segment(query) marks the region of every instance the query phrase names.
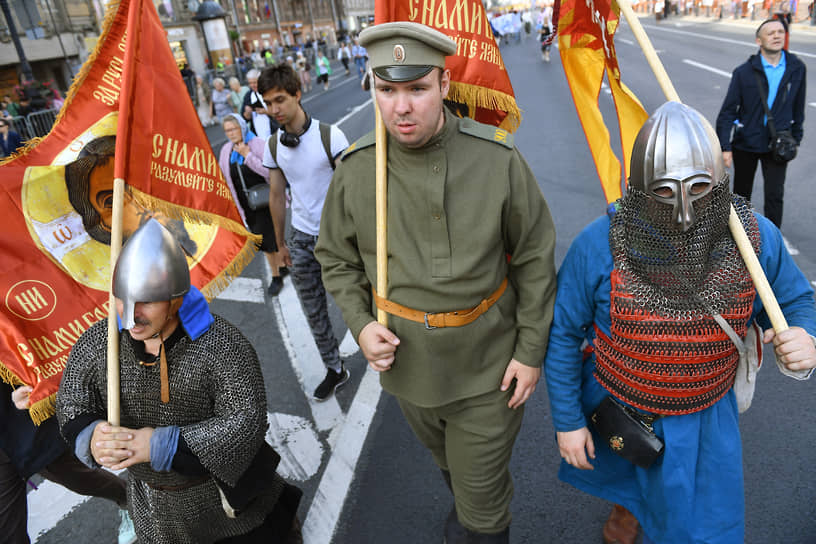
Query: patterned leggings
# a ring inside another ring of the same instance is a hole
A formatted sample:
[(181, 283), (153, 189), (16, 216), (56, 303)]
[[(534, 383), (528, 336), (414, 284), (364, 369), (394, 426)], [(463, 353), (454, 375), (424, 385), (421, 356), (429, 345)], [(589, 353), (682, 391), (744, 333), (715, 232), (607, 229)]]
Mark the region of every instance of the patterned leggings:
[(314, 255), (314, 250), (317, 238), (293, 228), (287, 240), (287, 244), (292, 261), (291, 277), (303, 310), (306, 316), (313, 336), (325, 366), (338, 373), (342, 370), (337, 339), (334, 334), (329, 317), (325, 289), (323, 285), (320, 266)]

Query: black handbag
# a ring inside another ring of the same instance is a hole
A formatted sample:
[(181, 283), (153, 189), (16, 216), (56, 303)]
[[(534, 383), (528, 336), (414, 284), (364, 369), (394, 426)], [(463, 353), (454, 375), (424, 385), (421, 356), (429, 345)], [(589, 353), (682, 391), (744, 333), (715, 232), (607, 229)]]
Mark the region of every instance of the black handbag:
[(239, 164), (236, 169), (238, 172), (242, 188), (246, 196), (248, 205), (251, 210), (255, 211), (269, 206), (270, 187), (267, 183), (261, 184), (257, 184), (249, 188), (246, 187), (242, 172), (241, 165)]
[(753, 73), (756, 79), (760, 96), (767, 118), (767, 124), (770, 134), (769, 151), (775, 163), (786, 163), (795, 158), (798, 150), (798, 143), (790, 130), (785, 130), (777, 131), (775, 126), (773, 117), (767, 103), (767, 98), (759, 75), (754, 71)]
[(656, 436), (653, 430), (652, 423), (662, 416), (651, 414), (644, 414), (626, 406), (612, 396), (607, 396), (591, 415), (591, 420), (596, 430), (613, 452), (639, 467), (648, 468), (663, 453), (664, 444), (660, 438)]
[(786, 130), (777, 132), (775, 136), (773, 136), (769, 147), (773, 160), (778, 163), (785, 163), (795, 158), (797, 153), (798, 144), (791, 132)]

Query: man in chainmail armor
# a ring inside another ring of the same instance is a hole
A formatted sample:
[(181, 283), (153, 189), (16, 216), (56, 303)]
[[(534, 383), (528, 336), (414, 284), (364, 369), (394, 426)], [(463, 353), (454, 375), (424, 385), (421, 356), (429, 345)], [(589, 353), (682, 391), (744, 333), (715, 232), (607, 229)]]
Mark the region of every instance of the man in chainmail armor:
[[(642, 127), (633, 146), (628, 193), (575, 239), (559, 272), (555, 312), (544, 368), (562, 463), (558, 477), (582, 490), (616, 503), (603, 531), (604, 542), (634, 543), (641, 523), (644, 544), (731, 544), (744, 541), (744, 493), (735, 376), (747, 333), (755, 320), (766, 330), (762, 341), (772, 342), (779, 370), (795, 379), (807, 379), (816, 365), (816, 310), (810, 285), (785, 249), (780, 232), (769, 220), (755, 213), (745, 199), (731, 194), (716, 134), (700, 113), (677, 102), (665, 103)], [(665, 445), (662, 454), (645, 469), (612, 452), (625, 445), (601, 439), (591, 422), (592, 413), (610, 395), (652, 428)], [(731, 204), (735, 208), (791, 328), (775, 336), (727, 225)]]
[(107, 322), (98, 322), (83, 333), (70, 353), (57, 398), (57, 413), (61, 431), (80, 459), (90, 466), (104, 466), (113, 470), (128, 468), (128, 506), (140, 543), (170, 544), (235, 542), (296, 543), (296, 511), (301, 492), (274, 472), (280, 457), (264, 441), (266, 426), (266, 393), (256, 353), (245, 337), (231, 324), (212, 314), (202, 294), (191, 285), (186, 257), (173, 235), (152, 218), (128, 240), (114, 269), (113, 286), (122, 332), (119, 339), (121, 395), (121, 427), (105, 422), (107, 399), (106, 366)]

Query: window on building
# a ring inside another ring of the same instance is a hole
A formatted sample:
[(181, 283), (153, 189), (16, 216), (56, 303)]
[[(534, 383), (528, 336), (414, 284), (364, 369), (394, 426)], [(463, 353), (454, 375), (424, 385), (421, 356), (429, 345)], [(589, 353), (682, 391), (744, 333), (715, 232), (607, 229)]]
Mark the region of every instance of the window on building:
[(44, 37), (44, 22), (36, 3), (29, 0), (11, 0), (11, 5), (13, 13), (16, 17), (16, 21), (20, 34), (25, 33), (26, 37), (30, 39), (35, 39)]

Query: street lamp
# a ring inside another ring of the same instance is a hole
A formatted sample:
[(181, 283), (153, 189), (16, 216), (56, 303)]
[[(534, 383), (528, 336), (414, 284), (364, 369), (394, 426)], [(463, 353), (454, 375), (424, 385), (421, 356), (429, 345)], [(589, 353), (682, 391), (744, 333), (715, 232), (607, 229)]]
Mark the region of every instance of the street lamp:
[(231, 65), (234, 63), (232, 50), (225, 20), (227, 14), (217, 2), (213, 0), (206, 0), (200, 4), (193, 20), (200, 22), (205, 39), (205, 44), (208, 52), (211, 68), (216, 68), (217, 64), (223, 59), (227, 59)]

